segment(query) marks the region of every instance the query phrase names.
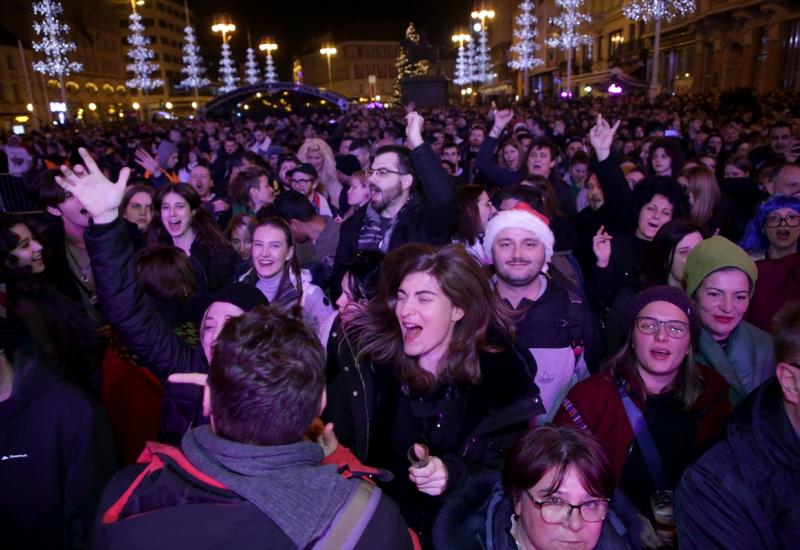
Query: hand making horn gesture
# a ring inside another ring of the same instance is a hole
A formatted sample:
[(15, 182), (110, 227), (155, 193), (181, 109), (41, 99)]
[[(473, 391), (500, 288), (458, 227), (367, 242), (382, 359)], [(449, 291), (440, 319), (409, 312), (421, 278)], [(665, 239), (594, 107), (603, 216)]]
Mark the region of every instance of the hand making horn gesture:
[(620, 124), (620, 119), (611, 127), (601, 114), (597, 114), (597, 124), (592, 127), (589, 133), (590, 142), (596, 153), (598, 161), (603, 161), (609, 156), (612, 143), (616, 132)]

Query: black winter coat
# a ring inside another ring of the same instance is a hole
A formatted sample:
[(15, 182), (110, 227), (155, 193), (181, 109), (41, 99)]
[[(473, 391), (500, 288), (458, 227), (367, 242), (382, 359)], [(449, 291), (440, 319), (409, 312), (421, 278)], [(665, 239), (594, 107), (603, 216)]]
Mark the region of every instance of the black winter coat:
[(164, 321), (149, 298), (144, 293), (139, 283), (134, 263), (133, 251), (124, 224), (118, 219), (108, 224), (95, 224), (86, 230), (85, 239), (90, 258), (95, 281), (99, 308), (104, 318), (117, 332), (128, 351), (138, 357), (141, 364), (150, 370), (164, 386), (160, 425), (160, 439), (172, 443), (179, 443), (188, 427), (208, 422), (202, 414), (202, 388), (188, 384), (171, 384), (166, 380), (170, 374), (181, 372), (208, 372), (208, 363), (200, 345), (190, 347), (183, 343)]
[(729, 421), (726, 437), (685, 472), (677, 491), (677, 511), (679, 542), (681, 548), (712, 549), (796, 548), (800, 538), (800, 437), (791, 424), (784, 408), (782, 390), (776, 378), (771, 378), (754, 391), (734, 409)]

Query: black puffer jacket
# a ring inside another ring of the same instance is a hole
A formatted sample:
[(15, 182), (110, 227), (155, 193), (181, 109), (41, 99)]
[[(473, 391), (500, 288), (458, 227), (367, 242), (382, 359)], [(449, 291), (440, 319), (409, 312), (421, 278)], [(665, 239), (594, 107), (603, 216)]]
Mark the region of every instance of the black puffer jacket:
[(99, 309), (104, 318), (116, 331), (129, 352), (138, 357), (141, 364), (150, 370), (164, 386), (160, 425), (160, 439), (173, 443), (179, 443), (183, 434), (191, 426), (208, 422), (202, 415), (202, 388), (193, 385), (168, 383), (167, 379), (170, 374), (181, 372), (208, 372), (208, 363), (200, 346), (187, 346), (170, 328), (158, 313), (150, 299), (146, 297), (138, 281), (134, 260), (133, 250), (124, 223), (119, 219), (107, 224), (96, 224), (86, 230), (85, 239), (90, 258), (95, 281)]

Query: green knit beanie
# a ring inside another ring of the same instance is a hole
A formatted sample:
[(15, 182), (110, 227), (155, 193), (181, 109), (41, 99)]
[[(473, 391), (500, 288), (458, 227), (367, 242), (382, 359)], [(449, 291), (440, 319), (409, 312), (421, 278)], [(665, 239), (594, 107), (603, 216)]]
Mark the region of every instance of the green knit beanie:
[(757, 278), (757, 269), (754, 262), (743, 249), (726, 238), (720, 236), (716, 236), (700, 242), (691, 252), (686, 261), (684, 273), (684, 283), (687, 294), (691, 297), (707, 276), (716, 271), (728, 267), (738, 268), (743, 271), (751, 281), (751, 288), (754, 288)]

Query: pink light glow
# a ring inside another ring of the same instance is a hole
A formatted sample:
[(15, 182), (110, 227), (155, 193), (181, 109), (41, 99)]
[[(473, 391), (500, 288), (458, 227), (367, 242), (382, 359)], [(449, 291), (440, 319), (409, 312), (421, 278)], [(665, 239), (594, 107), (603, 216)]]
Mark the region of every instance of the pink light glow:
[(608, 88), (608, 93), (610, 94), (617, 95), (622, 93), (623, 91), (622, 87), (616, 84), (612, 83)]

